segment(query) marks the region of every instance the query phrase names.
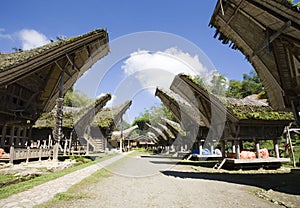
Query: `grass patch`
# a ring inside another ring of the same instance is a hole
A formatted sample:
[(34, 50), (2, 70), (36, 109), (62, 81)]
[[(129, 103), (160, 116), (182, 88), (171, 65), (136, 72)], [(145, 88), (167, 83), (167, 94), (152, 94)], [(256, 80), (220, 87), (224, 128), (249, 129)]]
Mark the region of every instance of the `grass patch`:
[(97, 163), (115, 156), (116, 155), (107, 155), (102, 158), (98, 159), (94, 161), (91, 161), (87, 163), (83, 163), (73, 167), (65, 169), (52, 173), (33, 178), (33, 179), (15, 184), (10, 185), (3, 188), (0, 188), (0, 199), (2, 199), (7, 197), (21, 192), (27, 190), (36, 186), (55, 179), (68, 174), (70, 173), (89, 166)]
[(11, 182), (12, 181), (18, 180), (16, 179), (19, 177), (12, 175), (4, 174), (0, 174), (0, 188), (5, 186), (6, 184)]
[(90, 197), (86, 194), (87, 195), (81, 194), (71, 193), (65, 192), (61, 192), (63, 193), (59, 193), (55, 195), (55, 200), (59, 201), (63, 200), (64, 201), (69, 201), (77, 199), (81, 199), (88, 198)]
[[(88, 189), (86, 190), (82, 187), (88, 187), (98, 183), (104, 178), (107, 178), (112, 176), (112, 175), (106, 168), (102, 168), (94, 173), (90, 176), (84, 179), (80, 182), (72, 186), (68, 191), (56, 194), (53, 199), (50, 200), (42, 204), (35, 206), (35, 208), (46, 208), (59, 207), (63, 207), (67, 203), (71, 203), (73, 204), (76, 200), (87, 199), (89, 198), (92, 199), (95, 193), (91, 192), (94, 190), (90, 190)], [(119, 162), (119, 159), (118, 161), (106, 167), (108, 168), (108, 169), (114, 166), (116, 165), (114, 164)]]
[(155, 154), (154, 150), (153, 150), (149, 148), (143, 149), (145, 148), (135, 148), (134, 151), (141, 154), (148, 154), (152, 155)]

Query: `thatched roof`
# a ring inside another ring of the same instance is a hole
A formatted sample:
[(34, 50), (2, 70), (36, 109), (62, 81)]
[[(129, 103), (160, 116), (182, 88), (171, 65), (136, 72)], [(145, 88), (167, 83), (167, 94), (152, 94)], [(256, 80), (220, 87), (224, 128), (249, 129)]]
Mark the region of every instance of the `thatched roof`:
[[(213, 116), (219, 116), (225, 113), (226, 120), (235, 123), (240, 121), (255, 120), (259, 120), (268, 122), (275, 121), (282, 121), (285, 123), (292, 121), (293, 117), (292, 113), (283, 111), (276, 111), (271, 107), (268, 104), (265, 100), (259, 100), (253, 96), (242, 99), (228, 98), (224, 97), (216, 96), (210, 93), (201, 86), (194, 82), (190, 77), (186, 75), (180, 74), (175, 77), (171, 86), (171, 89), (188, 99), (190, 98), (184, 93), (188, 87), (193, 93), (193, 99), (197, 98), (197, 103), (194, 101), (190, 103), (197, 106), (200, 112), (207, 117), (207, 120), (211, 121)], [(212, 115), (212, 108), (214, 111), (215, 115)]]
[(95, 118), (95, 117), (102, 109), (111, 98), (111, 96), (110, 94), (106, 94), (102, 96), (95, 101), (95, 104), (88, 108), (87, 109), (79, 119), (78, 118), (74, 124), (74, 129), (76, 132), (77, 136), (83, 136), (87, 129), (92, 123)]
[(150, 139), (151, 138), (154, 143), (158, 143), (160, 139), (153, 133), (154, 132), (149, 131), (148, 130), (147, 135)]
[(165, 122), (167, 127), (172, 131), (174, 135), (177, 135), (178, 133), (182, 135), (182, 136), (186, 136), (186, 132), (181, 128), (180, 124), (174, 121), (168, 120), (170, 119), (163, 118), (161, 119)]
[(130, 101), (127, 101), (120, 105), (112, 108), (106, 108), (99, 112), (96, 116), (94, 122), (93, 120), (93, 125), (99, 126), (101, 128), (107, 128), (111, 130), (112, 131), (117, 124), (121, 119), (121, 118), (125, 113), (132, 103), (131, 99)]
[(160, 123), (157, 124), (159, 129), (170, 139), (174, 139), (176, 138), (172, 131), (164, 124)]
[(285, 0), (229, 0), (225, 1), (218, 1), (213, 14), (211, 18), (210, 25), (216, 28), (216, 32), (215, 37), (219, 39), (224, 44), (229, 44), (232, 48), (240, 50), (253, 65), (267, 92), (269, 100), (273, 108), (278, 110), (291, 109), (295, 106), (300, 107), (300, 77), (299, 73), (300, 63), (300, 15), (299, 8), (292, 5)]
[(160, 129), (153, 126), (147, 123), (145, 124), (149, 127), (149, 131), (150, 131), (155, 134), (155, 136), (161, 140), (163, 140), (167, 141), (168, 139), (168, 138)]
[[(93, 121), (95, 116), (106, 104), (111, 98), (111, 94), (105, 94), (99, 98), (92, 104), (86, 107), (82, 108), (74, 108), (66, 106), (63, 107), (63, 122), (62, 127), (71, 129), (74, 128), (74, 125), (79, 127), (79, 125), (82, 129), (88, 125)], [(43, 113), (40, 117), (35, 123), (36, 124), (32, 127), (35, 128), (54, 128), (56, 112), (54, 108), (51, 112), (47, 113)]]
[(27, 120), (34, 122), (44, 112), (50, 112), (53, 108), (58, 97), (59, 93), (61, 78), (63, 81), (63, 94), (67, 91), (83, 73), (89, 69), (94, 63), (107, 54), (109, 50), (108, 43), (108, 33), (104, 30), (96, 30), (89, 33), (76, 37), (47, 44), (38, 48), (26, 51), (6, 54), (0, 54), (0, 91), (2, 95), (7, 95), (8, 99), (4, 100), (0, 106), (1, 115), (0, 122), (27, 122)]
[(138, 129), (138, 125), (136, 125), (131, 127), (130, 127), (122, 131), (113, 131), (111, 136), (111, 140), (115, 140), (119, 141), (122, 136), (122, 133), (124, 138), (130, 137), (129, 136), (134, 130)]
[(191, 122), (194, 123), (198, 124), (200, 126), (205, 126), (201, 117), (199, 110), (190, 105), (189, 103), (185, 102), (185, 103), (173, 94), (162, 89), (158, 88), (157, 87), (155, 94), (157, 96), (158, 96), (165, 106), (172, 112), (178, 123), (180, 123), (185, 129), (184, 125), (190, 125)]

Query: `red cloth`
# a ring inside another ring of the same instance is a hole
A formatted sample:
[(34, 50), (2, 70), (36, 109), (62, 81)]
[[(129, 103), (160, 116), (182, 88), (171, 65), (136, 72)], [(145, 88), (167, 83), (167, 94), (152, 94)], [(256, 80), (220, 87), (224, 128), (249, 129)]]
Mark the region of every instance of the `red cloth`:
[(255, 159), (256, 158), (256, 154), (254, 152), (248, 151), (241, 151), (240, 156), (241, 159)]
[(260, 157), (263, 158), (269, 158), (269, 153), (267, 149), (265, 148), (261, 149), (260, 150)]

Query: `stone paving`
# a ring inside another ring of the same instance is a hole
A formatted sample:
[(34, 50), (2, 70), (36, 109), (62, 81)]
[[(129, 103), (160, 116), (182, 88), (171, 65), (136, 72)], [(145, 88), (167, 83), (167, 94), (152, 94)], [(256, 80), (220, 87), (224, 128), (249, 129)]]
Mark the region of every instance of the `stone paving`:
[(51, 199), (58, 193), (64, 192), (68, 190), (71, 186), (79, 182), (90, 175), (104, 167), (111, 164), (124, 157), (128, 153), (124, 153), (118, 155), (114, 157), (98, 163), (76, 171), (56, 179), (42, 184), (20, 193), (16, 194), (4, 199), (0, 200), (0, 207), (5, 208), (29, 208), (45, 202)]

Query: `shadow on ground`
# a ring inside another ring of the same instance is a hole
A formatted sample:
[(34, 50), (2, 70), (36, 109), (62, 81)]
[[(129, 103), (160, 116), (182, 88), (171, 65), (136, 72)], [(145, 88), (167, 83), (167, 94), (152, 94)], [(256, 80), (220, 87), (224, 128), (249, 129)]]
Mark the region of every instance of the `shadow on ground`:
[(187, 165), (198, 166), (210, 168), (214, 167), (214, 165), (219, 161), (193, 161), (185, 160), (183, 161), (149, 161), (152, 163), (157, 164), (161, 164), (178, 165)]
[(200, 173), (192, 172), (170, 171), (161, 171), (164, 175), (177, 177), (185, 179), (187, 178), (196, 179), (200, 179), (220, 181), (225, 182), (238, 184), (245, 185), (249, 185), (261, 188), (268, 190), (272, 189), (272, 190), (284, 193), (296, 195), (300, 195), (300, 173), (264, 174), (254, 174), (240, 173), (242, 174), (234, 173)]

